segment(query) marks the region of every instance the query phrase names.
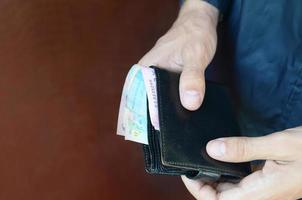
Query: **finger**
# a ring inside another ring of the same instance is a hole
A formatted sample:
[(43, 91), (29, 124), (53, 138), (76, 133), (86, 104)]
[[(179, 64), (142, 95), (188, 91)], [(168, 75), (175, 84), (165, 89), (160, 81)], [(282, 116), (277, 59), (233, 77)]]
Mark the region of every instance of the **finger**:
[(138, 63), (140, 65), (146, 67), (154, 66), (161, 67), (168, 67), (169, 65), (169, 56), (168, 51), (163, 50), (160, 48), (156, 46), (155, 45), (149, 52), (144, 55)]
[(199, 200), (217, 200), (217, 195), (216, 190), (211, 187), (212, 186), (206, 185), (205, 186), (204, 185), (200, 191), (199, 196), (196, 198)]
[(189, 179), (185, 176), (181, 176), (181, 178), (189, 192), (196, 198), (198, 197), (200, 191), (205, 184), (202, 181), (198, 180), (193, 180)]
[(217, 192), (221, 193), (221, 192), (232, 189), (236, 187), (236, 184), (230, 183), (224, 182), (226, 183), (219, 183), (216, 188)]
[(250, 199), (250, 197), (253, 197), (253, 200), (271, 199), (275, 193), (277, 193), (279, 189), (276, 185), (275, 183), (278, 183), (277, 179), (279, 177), (272, 173), (268, 175), (263, 174), (263, 171), (258, 171), (243, 179), (239, 184), (234, 185), (234, 187), (224, 191), (218, 194), (219, 200), (235, 200)]
[(182, 105), (187, 109), (192, 111), (197, 109), (201, 106), (203, 99), (205, 91), (205, 83), (203, 71), (199, 68), (191, 67), (184, 67), (183, 71), (180, 78), (180, 83), (179, 87), (180, 93), (180, 97)]
[(198, 180), (191, 180), (184, 176), (181, 176), (182, 179), (189, 192), (198, 200), (216, 200), (216, 191), (210, 186), (203, 183), (202, 181)]
[(208, 55), (213, 54), (215, 51), (206, 50), (202, 44), (189, 44), (182, 50), (183, 66), (183, 70), (180, 79), (180, 83), (179, 88), (180, 92), (180, 96), (182, 104), (185, 108), (192, 111), (198, 109), (201, 105), (204, 97), (205, 89), (205, 85), (204, 72), (206, 68), (210, 62), (213, 57)]
[(288, 135), (281, 133), (276, 133), (267, 136), (259, 137), (238, 137), (222, 138), (210, 141), (207, 145), (206, 149), (209, 155), (215, 159), (227, 162), (243, 162), (255, 160), (277, 160), (290, 161), (294, 158), (291, 157), (292, 153), (290, 147), (293, 142), (293, 140), (288, 137)]

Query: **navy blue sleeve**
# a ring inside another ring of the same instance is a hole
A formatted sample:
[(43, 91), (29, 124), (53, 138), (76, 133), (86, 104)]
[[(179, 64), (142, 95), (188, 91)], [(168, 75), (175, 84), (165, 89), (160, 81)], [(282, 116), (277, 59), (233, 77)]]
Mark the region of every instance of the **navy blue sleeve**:
[(204, 1), (209, 3), (218, 9), (222, 14), (226, 14), (227, 11), (230, 4), (230, 0), (204, 0)]
[[(215, 7), (221, 12), (219, 13), (226, 14), (227, 11), (231, 0), (204, 0), (204, 1), (209, 3)], [(180, 0), (181, 5), (183, 4), (185, 0)]]

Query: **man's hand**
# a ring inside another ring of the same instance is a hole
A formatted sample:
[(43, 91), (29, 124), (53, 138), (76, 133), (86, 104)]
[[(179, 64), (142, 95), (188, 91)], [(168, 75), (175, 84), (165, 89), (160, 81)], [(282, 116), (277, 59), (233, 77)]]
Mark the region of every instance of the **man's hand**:
[(221, 183), (214, 187), (205, 184), (200, 181), (193, 181), (183, 177), (182, 178), (188, 189), (195, 198), (199, 200), (280, 200), (295, 200), (302, 197), (302, 127), (290, 129), (262, 137), (246, 138), (248, 137), (239, 137), (223, 138), (211, 141), (207, 146), (207, 151), (210, 156), (218, 160), (228, 162), (242, 162), (256, 160), (266, 160), (264, 167), (260, 170), (256, 171), (242, 180), (239, 184)]
[(183, 6), (177, 19), (170, 30), (162, 37), (158, 40), (156, 44), (139, 62), (140, 65), (147, 67), (153, 65), (172, 71), (182, 71), (181, 75), (179, 88), (182, 105), (189, 110), (195, 110), (199, 108), (203, 100), (205, 90), (204, 71), (212, 59), (216, 51), (217, 39), (216, 29), (218, 18), (218, 10), (209, 4), (199, 0), (187, 0)]

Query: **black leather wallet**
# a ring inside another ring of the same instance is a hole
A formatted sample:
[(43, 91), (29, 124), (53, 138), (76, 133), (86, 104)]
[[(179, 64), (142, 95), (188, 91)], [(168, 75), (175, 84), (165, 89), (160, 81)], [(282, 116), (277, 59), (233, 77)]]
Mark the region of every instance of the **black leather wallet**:
[(189, 178), (194, 179), (202, 179), (205, 181), (225, 181), (236, 182), (250, 173), (250, 163), (226, 163), (215, 160), (209, 157), (205, 148), (208, 141), (222, 137), (236, 136), (240, 135), (235, 113), (227, 87), (217, 83), (210, 82), (206, 82), (206, 91), (202, 106), (196, 111), (189, 111), (182, 107), (179, 96), (179, 74), (170, 72), (156, 67), (152, 67), (155, 71), (157, 82), (158, 105), (160, 126), (160, 131), (155, 130), (151, 124), (149, 117), (148, 122), (148, 139), (149, 145), (143, 145), (145, 164), (146, 171), (152, 174), (177, 175), (185, 175)]

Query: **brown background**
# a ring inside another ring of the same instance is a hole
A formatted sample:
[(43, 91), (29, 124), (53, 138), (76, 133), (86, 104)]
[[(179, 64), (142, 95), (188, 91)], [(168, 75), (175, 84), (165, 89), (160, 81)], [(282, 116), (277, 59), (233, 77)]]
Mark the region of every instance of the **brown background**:
[(156, 177), (148, 175), (144, 172), (140, 146), (123, 140), (115, 134), (118, 105), (122, 86), (127, 71), (154, 43), (170, 26), (178, 11), (178, 4), (177, 0), (54, 0), (0, 0), (0, 200), (39, 199), (65, 199), (90, 200), (105, 199), (192, 199), (177, 177)]

